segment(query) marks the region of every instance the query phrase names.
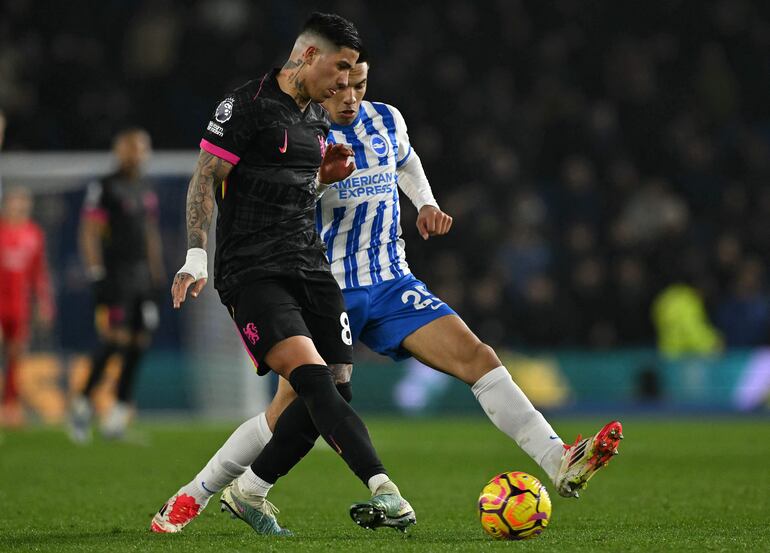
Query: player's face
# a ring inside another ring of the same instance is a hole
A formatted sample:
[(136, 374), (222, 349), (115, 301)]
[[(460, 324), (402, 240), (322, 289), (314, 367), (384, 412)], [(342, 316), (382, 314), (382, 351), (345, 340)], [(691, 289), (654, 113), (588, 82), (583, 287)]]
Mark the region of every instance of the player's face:
[(343, 47), (337, 50), (318, 50), (309, 65), (305, 85), (309, 97), (316, 102), (322, 102), (336, 94), (339, 89), (347, 86), (350, 72), (354, 66), (359, 55), (355, 50)]
[(32, 206), (32, 200), (30, 195), (24, 191), (9, 191), (3, 201), (2, 206), (2, 213), (3, 219), (13, 222), (22, 222), (28, 220), (31, 214)]
[(130, 173), (139, 172), (151, 155), (151, 145), (149, 137), (145, 132), (132, 132), (121, 137), (115, 145), (114, 152), (122, 169)]
[(327, 111), (328, 111), (333, 122), (339, 125), (350, 125), (356, 118), (367, 89), (369, 63), (358, 63), (350, 72), (348, 85), (340, 88), (334, 96), (326, 100), (323, 104)]

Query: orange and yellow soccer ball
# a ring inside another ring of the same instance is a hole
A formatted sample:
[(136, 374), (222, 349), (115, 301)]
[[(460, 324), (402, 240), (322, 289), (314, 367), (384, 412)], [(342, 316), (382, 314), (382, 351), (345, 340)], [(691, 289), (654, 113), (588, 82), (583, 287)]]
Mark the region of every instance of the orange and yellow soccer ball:
[(495, 476), (483, 489), (479, 498), (479, 511), (481, 525), (488, 534), (497, 539), (518, 540), (533, 538), (542, 533), (549, 523), (551, 512), (551, 500), (546, 489), (538, 479), (524, 472), (507, 472)]

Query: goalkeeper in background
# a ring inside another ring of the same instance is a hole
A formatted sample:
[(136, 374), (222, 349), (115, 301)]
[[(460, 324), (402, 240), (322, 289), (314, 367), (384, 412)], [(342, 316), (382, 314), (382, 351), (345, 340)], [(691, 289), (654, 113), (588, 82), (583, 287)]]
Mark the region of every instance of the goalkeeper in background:
[(113, 142), (113, 151), (119, 165), (115, 172), (91, 183), (88, 187), (81, 217), (80, 246), (86, 270), (93, 287), (95, 300), (95, 318), (100, 344), (92, 355), (92, 367), (86, 386), (74, 399), (71, 407), (70, 434), (74, 441), (81, 443), (90, 441), (93, 410), (90, 396), (102, 379), (108, 361), (116, 354), (122, 359), (122, 370), (118, 381), (116, 402), (102, 423), (101, 430), (104, 437), (115, 439), (123, 436), (130, 417), (130, 409), (138, 368), (158, 322), (158, 310), (154, 298), (165, 281), (158, 224), (158, 200), (151, 183), (143, 174), (143, 169), (151, 153), (151, 141), (147, 132), (139, 128), (129, 128), (117, 134)]

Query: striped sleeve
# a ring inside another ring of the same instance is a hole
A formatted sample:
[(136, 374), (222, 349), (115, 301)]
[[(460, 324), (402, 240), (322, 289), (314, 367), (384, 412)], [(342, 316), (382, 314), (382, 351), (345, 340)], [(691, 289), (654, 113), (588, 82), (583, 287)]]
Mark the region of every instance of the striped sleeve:
[(411, 154), (412, 150), (408, 134), (407, 127), (404, 117), (398, 109), (392, 106), (388, 106), (393, 115), (395, 123), (397, 144), (398, 144), (398, 149), (396, 159), (397, 167), (400, 167), (407, 161)]

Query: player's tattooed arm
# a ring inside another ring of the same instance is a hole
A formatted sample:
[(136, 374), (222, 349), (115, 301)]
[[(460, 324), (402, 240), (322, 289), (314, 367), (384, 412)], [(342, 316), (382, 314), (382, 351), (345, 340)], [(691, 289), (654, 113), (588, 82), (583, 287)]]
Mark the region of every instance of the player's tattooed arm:
[(214, 191), (223, 184), (232, 169), (232, 164), (201, 149), (195, 171), (189, 184), (186, 205), (186, 213), (188, 244), (188, 248), (199, 248), (206, 249), (208, 233), (214, 210)]

